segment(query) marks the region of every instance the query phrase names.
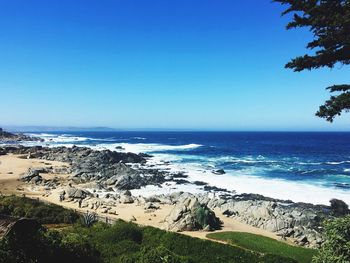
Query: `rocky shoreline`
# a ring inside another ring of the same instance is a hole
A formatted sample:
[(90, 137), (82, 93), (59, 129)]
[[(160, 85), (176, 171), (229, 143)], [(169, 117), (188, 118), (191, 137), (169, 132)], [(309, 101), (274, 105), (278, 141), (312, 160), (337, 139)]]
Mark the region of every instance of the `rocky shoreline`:
[[(151, 185), (161, 186), (164, 182), (190, 183), (182, 178), (186, 175), (176, 174), (161, 170), (153, 169), (146, 166), (149, 155), (117, 152), (107, 150), (99, 151), (84, 147), (44, 147), (40, 146), (30, 147), (17, 145), (0, 147), (0, 154), (15, 154), (27, 159), (38, 159), (63, 162), (69, 164), (59, 170), (41, 169), (32, 169), (20, 179), (26, 183), (42, 186), (48, 191), (60, 189), (61, 197), (72, 202), (78, 203), (80, 207), (88, 207), (107, 214), (115, 214), (116, 212), (113, 208), (116, 202), (126, 204), (135, 202), (140, 205), (144, 206), (145, 211), (158, 210), (161, 204), (169, 204), (174, 205), (174, 209), (164, 220), (164, 229), (175, 231), (211, 230), (220, 229), (220, 223), (213, 211), (218, 211), (227, 217), (231, 217), (250, 225), (276, 233), (283, 238), (287, 238), (299, 245), (310, 247), (318, 247), (323, 243), (322, 226), (322, 221), (333, 217), (330, 206), (306, 204), (274, 199), (254, 194), (237, 195), (203, 184), (203, 189), (209, 190), (203, 194), (194, 194), (179, 192), (166, 195), (155, 195), (151, 197), (132, 196), (129, 190), (137, 189), (144, 186)], [(42, 173), (59, 173), (71, 174), (69, 184), (61, 184), (57, 178), (50, 180), (43, 179)], [(198, 186), (201, 182), (195, 182)]]
[[(0, 142), (5, 143), (5, 146), (0, 147), (0, 155), (14, 154), (26, 159), (37, 159), (62, 162), (68, 165), (58, 168), (50, 167), (31, 169), (21, 177), (21, 181), (27, 184), (42, 187), (48, 192), (59, 191), (59, 199), (76, 203), (82, 208), (86, 207), (107, 214), (116, 214), (115, 203), (127, 204), (134, 203), (144, 206), (145, 212), (151, 212), (160, 208), (161, 204), (174, 205), (173, 210), (163, 221), (163, 228), (168, 230), (175, 231), (213, 230), (220, 229), (221, 223), (213, 211), (218, 212), (227, 217), (236, 219), (249, 225), (275, 233), (283, 239), (289, 239), (299, 245), (310, 247), (318, 247), (324, 242), (323, 235), (322, 222), (335, 216), (334, 212), (330, 206), (301, 203), (296, 203), (286, 200), (279, 200), (254, 194), (236, 194), (199, 181), (191, 183), (203, 188), (203, 193), (197, 194), (182, 192), (175, 192), (167, 194), (156, 194), (150, 197), (138, 196), (132, 196), (130, 190), (152, 185), (160, 187), (165, 184), (191, 184), (186, 179), (188, 175), (181, 173), (172, 173), (166, 170), (156, 169), (146, 163), (152, 156), (145, 154), (139, 154), (105, 150), (96, 150), (86, 147), (46, 147), (40, 146), (26, 147), (18, 144), (22, 141), (37, 141), (42, 139), (4, 132), (0, 129)], [(57, 177), (45, 180), (42, 175), (49, 174), (68, 174), (70, 179), (64, 183)], [(346, 204), (339, 200), (335, 200), (337, 204), (345, 207), (348, 213)], [(213, 173), (223, 174), (224, 170), (218, 170)], [(9, 142), (16, 144), (7, 144)]]
[(38, 141), (43, 142), (44, 140), (40, 138), (36, 137), (29, 136), (19, 133), (12, 133), (4, 131), (1, 127), (0, 129), (0, 143), (18, 143), (26, 141)]

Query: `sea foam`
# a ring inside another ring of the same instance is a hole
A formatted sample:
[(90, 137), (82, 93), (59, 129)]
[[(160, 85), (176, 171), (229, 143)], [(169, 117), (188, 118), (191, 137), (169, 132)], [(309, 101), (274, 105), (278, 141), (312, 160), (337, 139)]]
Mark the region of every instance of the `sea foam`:
[[(171, 145), (152, 143), (96, 143), (94, 146), (94, 139), (85, 137), (67, 135), (45, 134), (34, 134), (34, 136), (39, 136), (45, 140), (44, 145), (52, 147), (59, 146), (65, 146), (70, 147), (79, 142), (78, 146), (82, 146), (89, 147), (96, 150), (103, 150), (108, 149), (114, 151), (121, 151), (139, 153), (150, 153), (153, 157), (149, 159), (148, 164), (154, 168), (165, 169), (173, 173), (182, 172), (188, 175), (189, 182), (202, 181), (214, 186), (238, 193), (253, 193), (279, 199), (290, 200), (297, 202), (306, 202), (316, 204), (329, 204), (329, 200), (333, 198), (341, 199), (350, 204), (350, 194), (348, 190), (323, 186), (319, 182), (306, 180), (300, 181), (266, 178), (257, 175), (263, 171), (261, 167), (253, 166), (254, 164), (267, 163), (273, 164), (276, 161), (267, 159), (262, 156), (256, 159), (248, 157), (243, 158), (227, 157), (209, 157), (191, 155), (187, 156), (177, 153), (172, 155), (171, 151), (185, 151), (202, 147), (202, 145), (198, 144)], [(148, 195), (178, 191), (201, 192), (202, 188), (193, 184), (172, 185), (154, 186), (147, 186), (137, 190), (133, 190), (133, 194), (137, 195), (139, 194)], [(215, 169), (216, 165), (221, 162), (242, 163), (248, 163), (253, 165), (238, 171), (230, 170), (226, 170), (226, 174), (220, 175), (213, 174), (211, 170)], [(327, 162), (328, 165), (337, 165), (346, 163), (350, 163), (348, 160), (336, 162)], [(317, 165), (320, 163), (314, 162), (300, 162), (300, 164), (311, 165)], [(36, 145), (40, 142), (33, 142), (32, 145)], [(348, 172), (350, 170), (345, 168), (344, 172)], [(186, 158), (186, 163), (182, 162)]]

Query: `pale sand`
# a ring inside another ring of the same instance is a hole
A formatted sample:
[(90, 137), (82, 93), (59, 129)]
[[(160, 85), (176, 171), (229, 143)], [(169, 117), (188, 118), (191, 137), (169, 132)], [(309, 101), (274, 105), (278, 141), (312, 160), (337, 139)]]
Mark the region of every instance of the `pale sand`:
[[(49, 193), (40, 186), (39, 187), (24, 183), (18, 180), (23, 174), (27, 172), (29, 168), (48, 167), (58, 167), (67, 166), (67, 164), (60, 162), (35, 159), (23, 159), (16, 155), (5, 155), (0, 157), (0, 191), (4, 194), (8, 194), (25, 195), (29, 197), (36, 198), (68, 208), (70, 208), (85, 212), (93, 210), (85, 208), (79, 209), (77, 203), (63, 201), (59, 202), (59, 194), (60, 188)], [(116, 204), (117, 215), (105, 214), (99, 213), (100, 216), (115, 219), (119, 218), (128, 221), (134, 216), (137, 224), (162, 228), (162, 222), (172, 209), (173, 205), (161, 205), (161, 208), (150, 213), (145, 211), (143, 207), (135, 204)], [(275, 234), (262, 229), (253, 227), (234, 219), (223, 216), (219, 210), (215, 210), (216, 215), (223, 221), (223, 225), (222, 230), (213, 232), (232, 231), (247, 232), (272, 238), (278, 240), (282, 239)], [(65, 174), (41, 174), (43, 178), (49, 179), (56, 176), (60, 178), (62, 184), (68, 184), (69, 175)], [(187, 231), (182, 233), (194, 237), (205, 239), (208, 232), (200, 231)]]

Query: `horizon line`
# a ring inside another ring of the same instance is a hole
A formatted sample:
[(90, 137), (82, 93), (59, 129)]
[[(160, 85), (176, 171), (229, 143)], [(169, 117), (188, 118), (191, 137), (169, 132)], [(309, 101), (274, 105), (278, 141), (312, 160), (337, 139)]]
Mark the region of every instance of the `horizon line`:
[(192, 128), (115, 128), (104, 126), (77, 127), (73, 126), (52, 126), (30, 125), (23, 125), (25, 126), (17, 125), (0, 125), (5, 130), (16, 132), (327, 132), (332, 133), (350, 132), (350, 130), (324, 130), (314, 129), (316, 130), (308, 129), (295, 129), (297, 130), (289, 129), (221, 129), (199, 128), (196, 129)]

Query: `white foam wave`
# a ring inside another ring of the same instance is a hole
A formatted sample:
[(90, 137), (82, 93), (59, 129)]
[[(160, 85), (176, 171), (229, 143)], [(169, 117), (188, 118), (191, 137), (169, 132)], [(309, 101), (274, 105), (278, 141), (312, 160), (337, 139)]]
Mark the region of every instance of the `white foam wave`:
[[(118, 146), (122, 147), (125, 151), (129, 152), (138, 153), (147, 153), (167, 151), (184, 150), (194, 149), (203, 146), (198, 144), (177, 145), (172, 145), (156, 144), (152, 144), (138, 143), (134, 144), (130, 143), (120, 143), (118, 144), (111, 144), (114, 148)], [(111, 145), (106, 145), (104, 146), (110, 148), (112, 146)]]
[(36, 133), (26, 133), (26, 135), (36, 137), (42, 137), (40, 138), (47, 137), (51, 137), (56, 136), (58, 135), (43, 133), (38, 134)]
[[(202, 164), (193, 162), (184, 164), (176, 161), (181, 161), (184, 156), (167, 153), (159, 153), (151, 154), (154, 152), (185, 150), (202, 147), (198, 144), (174, 145), (152, 144), (139, 143), (135, 144), (125, 143), (119, 143), (109, 144), (108, 143), (95, 145), (80, 145), (99, 150), (107, 149), (115, 151), (120, 151), (118, 147), (122, 147), (124, 151), (137, 153), (146, 152), (155, 156), (149, 160), (148, 164), (155, 168), (166, 169), (171, 172), (183, 172), (187, 174), (189, 181), (202, 181), (217, 187), (235, 191), (238, 193), (255, 193), (274, 198), (283, 199), (289, 199), (295, 202), (307, 202), (315, 204), (329, 204), (329, 200), (333, 198), (341, 199), (350, 204), (350, 193), (348, 190), (333, 188), (322, 186), (320, 182), (310, 181), (297, 182), (279, 179), (275, 179), (252, 176), (259, 173), (259, 167), (252, 166), (251, 169), (246, 169), (239, 172), (229, 171), (223, 175), (215, 175), (210, 171), (218, 161), (224, 161), (223, 157), (207, 159), (206, 166)], [(45, 144), (52, 146), (57, 146), (61, 145), (68, 146), (73, 146), (75, 141), (85, 141), (89, 138), (64, 135), (41, 134), (40, 136), (45, 140)], [(144, 194), (148, 193), (151, 195), (165, 191), (201, 191), (199, 186), (191, 185), (177, 185), (175, 186), (165, 186), (161, 188), (148, 186), (139, 190), (134, 190), (133, 194), (143, 193)], [(224, 157), (227, 160), (238, 162), (270, 162), (263, 158), (252, 159), (248, 158), (240, 158)], [(343, 163), (349, 163), (350, 161), (343, 161), (341, 162), (328, 162), (328, 164), (335, 165)]]
[(326, 164), (331, 165), (337, 165), (346, 163), (350, 163), (350, 161), (346, 160), (348, 161), (331, 162), (326, 162)]
[(65, 134), (59, 134), (61, 135), (53, 134), (42, 133), (38, 134), (29, 134), (32, 136), (38, 137), (43, 139), (45, 141), (43, 142), (56, 143), (69, 143), (80, 142), (89, 140), (89, 138), (85, 137), (76, 136)]
[(264, 178), (252, 175), (253, 174), (258, 174), (252, 170), (230, 171), (223, 175), (214, 175), (211, 171), (204, 168), (199, 164), (187, 164), (179, 163), (167, 165), (159, 164), (158, 168), (167, 168), (171, 173), (182, 172), (188, 175), (187, 181), (188, 180), (192, 182), (197, 181), (202, 181), (207, 183), (212, 186), (226, 189), (230, 191), (235, 191), (239, 194), (244, 193), (251, 193), (260, 194), (268, 197), (286, 200), (291, 200), (295, 202), (304, 202), (316, 204), (323, 204), (328, 205), (330, 199), (335, 198), (343, 200), (350, 205), (350, 192), (346, 190), (326, 187), (317, 182), (299, 181), (290, 181), (279, 179)]
[[(150, 153), (154, 152), (173, 151), (177, 151), (193, 149), (200, 147), (202, 146), (197, 144), (177, 145), (175, 146), (173, 145), (151, 144), (135, 143), (136, 144), (130, 143), (100, 143), (98, 144), (94, 145), (84, 144), (79, 146), (89, 147), (95, 150), (106, 150), (117, 151), (137, 153)], [(164, 157), (166, 156), (165, 154)]]
[(204, 193), (205, 191), (200, 187), (196, 186), (192, 184), (184, 184), (178, 185), (175, 183), (165, 183), (161, 185), (161, 187), (153, 185), (148, 185), (139, 189), (137, 189), (131, 190), (132, 195), (135, 196), (139, 196), (148, 197), (156, 195), (164, 194), (165, 195), (175, 192), (183, 191), (184, 192), (189, 192), (194, 194), (199, 193)]
[(219, 157), (213, 157), (209, 158), (203, 157), (212, 162), (239, 163), (253, 164), (263, 163), (270, 164), (268, 163), (274, 164), (272, 163), (277, 163), (280, 161), (268, 159), (262, 156), (254, 157), (246, 156), (248, 157), (243, 157), (239, 158), (231, 156), (221, 156)]
[(323, 163), (317, 162), (299, 162), (296, 164), (303, 165), (320, 165)]
[(239, 193), (255, 193), (274, 198), (283, 199), (289, 199), (295, 202), (309, 202), (315, 204), (329, 204), (329, 200), (333, 198), (341, 199), (350, 204), (350, 195), (349, 191), (337, 189), (332, 189), (318, 185), (275, 179), (267, 179), (259, 177), (244, 175), (226, 175), (212, 176), (212, 175), (204, 177), (197, 173), (190, 175), (190, 178), (195, 179), (200, 179), (212, 185), (223, 188), (226, 188), (230, 190), (235, 190)]
[[(167, 151), (178, 151), (194, 149), (203, 146), (199, 144), (171, 145), (151, 143), (150, 144), (144, 143), (99, 143), (95, 145), (91, 144), (92, 143), (81, 144), (81, 142), (87, 141), (89, 140), (93, 141), (96, 139), (85, 137), (77, 136), (66, 134), (61, 134), (59, 135), (55, 134), (41, 133), (39, 134), (30, 134), (43, 139), (45, 141), (38, 143), (36, 142), (31, 145), (59, 146), (65, 146), (70, 147), (76, 143), (80, 141), (80, 146), (88, 147), (92, 148), (96, 150), (103, 150), (107, 149), (113, 151), (121, 151), (137, 153), (147, 153)], [(147, 138), (141, 137), (133, 137), (142, 140)], [(105, 142), (111, 139), (104, 139)], [(103, 139), (98, 139), (98, 141), (103, 141)]]

